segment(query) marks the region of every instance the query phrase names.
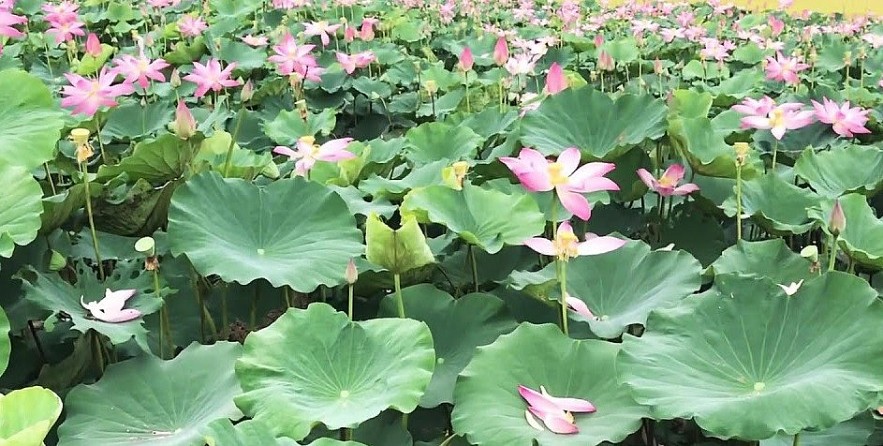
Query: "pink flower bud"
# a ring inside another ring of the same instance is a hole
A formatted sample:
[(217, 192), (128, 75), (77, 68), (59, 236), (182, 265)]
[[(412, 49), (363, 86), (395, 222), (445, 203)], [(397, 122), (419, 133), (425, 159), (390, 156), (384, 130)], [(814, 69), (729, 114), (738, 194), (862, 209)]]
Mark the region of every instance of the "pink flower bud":
[(836, 237), (840, 235), (845, 229), (846, 225), (846, 218), (843, 210), (839, 200), (836, 200), (831, 213), (829, 223), (828, 222), (829, 231)]
[(355, 283), (358, 279), (358, 271), (354, 262), (351, 258), (347, 265), (345, 272), (345, 279), (347, 283), (351, 285)]
[(174, 131), (177, 137), (187, 140), (195, 134), (197, 125), (195, 119), (183, 100), (179, 100), (176, 110), (174, 125)]
[(500, 37), (495, 45), (493, 53), (493, 58), (495, 63), (499, 66), (505, 65), (509, 58), (509, 52), (508, 45), (506, 41), (505, 37)]
[(470, 71), (474, 65), (474, 61), (472, 53), (470, 48), (467, 45), (460, 54), (458, 66), (463, 71)]
[(102, 50), (101, 44), (96, 34), (90, 32), (87, 38), (85, 47), (86, 49), (86, 54), (87, 54), (93, 57), (97, 57), (101, 54)]

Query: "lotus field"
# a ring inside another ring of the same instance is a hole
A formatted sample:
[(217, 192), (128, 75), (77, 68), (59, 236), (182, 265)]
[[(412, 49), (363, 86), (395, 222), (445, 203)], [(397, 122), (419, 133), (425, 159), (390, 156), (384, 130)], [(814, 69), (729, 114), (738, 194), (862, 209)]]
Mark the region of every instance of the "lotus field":
[(1, 0), (0, 10), (0, 445), (11, 446), (413, 446), (883, 446), (883, 144), (883, 18), (794, 12), (784, 0), (771, 10), (747, 10), (718, 1), (609, 4), (592, 0), (201, 0)]

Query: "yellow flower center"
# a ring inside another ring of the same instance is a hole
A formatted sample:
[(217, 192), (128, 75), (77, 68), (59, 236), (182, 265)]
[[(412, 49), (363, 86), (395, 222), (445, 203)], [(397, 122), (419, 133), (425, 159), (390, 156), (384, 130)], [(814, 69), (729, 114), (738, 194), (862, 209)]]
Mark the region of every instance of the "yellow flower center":
[(664, 175), (663, 176), (659, 178), (658, 183), (660, 187), (666, 188), (675, 187), (677, 183), (677, 182), (674, 178)]
[(779, 127), (784, 125), (784, 115), (783, 111), (778, 109), (774, 109), (770, 114), (769, 122), (771, 128)]
[(556, 237), (553, 243), (554, 243), (555, 250), (559, 259), (564, 260), (578, 256), (578, 246), (579, 240), (573, 232), (559, 232)]
[(566, 184), (568, 180), (568, 176), (561, 174), (564, 166), (557, 162), (553, 162), (548, 165), (548, 172), (552, 185), (555, 186)]

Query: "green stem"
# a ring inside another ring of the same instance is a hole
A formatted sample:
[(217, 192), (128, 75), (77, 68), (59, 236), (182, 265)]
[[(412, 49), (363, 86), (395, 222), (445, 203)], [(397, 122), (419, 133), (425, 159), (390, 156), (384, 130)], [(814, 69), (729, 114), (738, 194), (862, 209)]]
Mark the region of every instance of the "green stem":
[(741, 169), (741, 165), (737, 161), (736, 170), (736, 209), (737, 237), (737, 241), (742, 241), (742, 192)]
[(799, 446), (800, 444), (800, 434), (799, 432), (795, 434), (794, 433), (792, 444), (792, 446)]
[(283, 296), (286, 307), (287, 308), (291, 308), (292, 304), (290, 292), (290, 290), (288, 286), (284, 286), (283, 289)]
[(352, 430), (349, 428), (341, 428), (340, 431), (340, 439), (343, 441), (351, 441), (352, 439)]
[(44, 162), (43, 165), (46, 175), (47, 180), (49, 184), (53, 196), (58, 194), (52, 177), (50, 171), (48, 164)]
[(350, 320), (354, 319), (353, 318), (354, 296), (354, 288), (352, 284), (348, 284), (348, 315)]
[(394, 275), (394, 283), (396, 300), (398, 315), (401, 318), (405, 318), (405, 311), (402, 292), (401, 287), (400, 278), (400, 274), (396, 273)]
[(568, 311), (566, 300), (566, 271), (567, 265), (566, 261), (558, 259), (556, 264), (557, 264), (556, 270), (560, 287), (560, 296), (559, 301), (561, 312), (561, 329), (566, 336), (569, 336)]
[(240, 130), (242, 122), (248, 110), (246, 108), (242, 108), (237, 119), (231, 138), (228, 148), (224, 165), (224, 178), (229, 177), (229, 171), (231, 167), (233, 149), (235, 145), (236, 139)]
[(771, 170), (775, 173), (777, 161), (777, 151), (779, 143), (778, 139), (775, 140), (772, 158)]
[(165, 345), (167, 341), (171, 345), (170, 327), (168, 325), (169, 321), (167, 311), (164, 300), (161, 295), (160, 288), (159, 274), (157, 269), (152, 271), (154, 291), (156, 297), (162, 304), (160, 312), (160, 323), (159, 340), (160, 358), (165, 359)]
[(469, 259), (471, 266), (472, 278), (474, 286), (474, 292), (477, 293), (479, 292), (478, 274), (476, 258), (474, 248), (472, 244), (468, 244), (467, 247)]
[(452, 441), (456, 438), (456, 434), (451, 434), (453, 435), (448, 436), (443, 442), (438, 445), (440, 446), (446, 446)]
[(260, 285), (256, 285), (251, 301), (250, 308), (250, 327), (253, 332), (257, 329), (257, 303), (260, 296)]
[(96, 232), (92, 207), (91, 195), (89, 186), (90, 182), (85, 162), (80, 163), (84, 186), (85, 191), (87, 215), (92, 239), (93, 248), (95, 253), (97, 266), (98, 266), (98, 275), (102, 282), (106, 278), (104, 277), (103, 264), (100, 253), (99, 244)]
[(466, 103), (467, 113), (468, 113), (472, 112), (471, 111), (470, 99), (469, 92), (469, 91), (468, 71), (464, 72), (465, 83), (466, 95)]
[(829, 253), (829, 258), (828, 271), (835, 271), (835, 266), (838, 249), (837, 241), (838, 237), (834, 236), (832, 239), (831, 247)]

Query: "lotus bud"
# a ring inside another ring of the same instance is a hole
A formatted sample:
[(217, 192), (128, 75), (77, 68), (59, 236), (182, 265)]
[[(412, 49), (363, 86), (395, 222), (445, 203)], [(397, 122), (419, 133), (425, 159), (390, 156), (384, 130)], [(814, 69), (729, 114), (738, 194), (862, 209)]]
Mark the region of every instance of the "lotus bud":
[(500, 36), (494, 48), (493, 55), (494, 62), (499, 66), (503, 66), (508, 61), (509, 57), (509, 51), (507, 43), (505, 37)]
[(664, 68), (662, 63), (660, 59), (656, 58), (653, 65), (654, 69), (654, 73), (658, 75), (662, 75), (664, 71)]
[(832, 235), (835, 237), (839, 236), (845, 229), (846, 225), (846, 218), (839, 199), (835, 201), (828, 224), (828, 228)]
[(845, 65), (849, 66), (852, 65), (852, 56), (853, 56), (851, 51), (846, 51), (844, 54), (844, 58), (843, 60)]
[(86, 42), (85, 49), (87, 54), (93, 57), (97, 57), (102, 53), (102, 48), (98, 36), (94, 33), (89, 33)]
[(175, 119), (173, 126), (175, 135), (181, 139), (186, 140), (192, 137), (196, 132), (197, 124), (191, 112), (183, 100), (179, 100), (176, 108)]
[(611, 55), (605, 51), (602, 50), (599, 55), (598, 62), (598, 69), (605, 71), (613, 71), (615, 68), (615, 62)]
[(458, 67), (465, 72), (471, 70), (474, 64), (474, 60), (473, 55), (470, 48), (466, 46), (461, 53), (459, 57)]
[(358, 279), (358, 271), (353, 259), (350, 259), (347, 265), (345, 272), (345, 280), (349, 285), (353, 285)]
[(241, 90), (240, 97), (242, 102), (249, 102), (252, 98), (254, 94), (254, 87), (252, 81), (248, 80), (249, 81), (245, 82)]
[(594, 43), (596, 48), (599, 48), (604, 44), (605, 40), (603, 34), (597, 34), (594, 38)]
[(182, 82), (179, 72), (177, 68), (174, 68), (170, 76), (170, 84), (173, 88), (177, 88), (181, 86)]

